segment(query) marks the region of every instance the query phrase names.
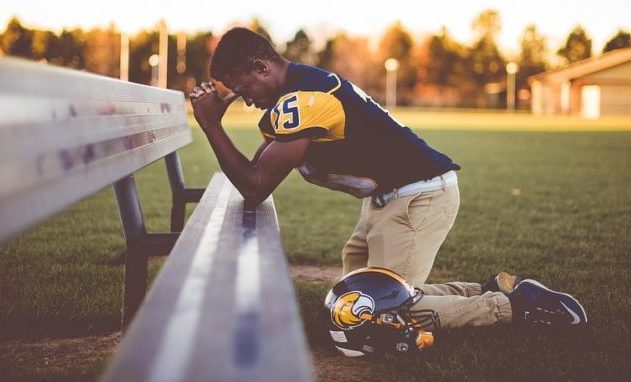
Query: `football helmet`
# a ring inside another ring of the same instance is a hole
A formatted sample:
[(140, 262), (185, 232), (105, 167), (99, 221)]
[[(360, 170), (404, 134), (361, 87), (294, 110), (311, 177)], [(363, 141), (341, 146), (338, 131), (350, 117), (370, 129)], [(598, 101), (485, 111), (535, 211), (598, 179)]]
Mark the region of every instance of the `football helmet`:
[(410, 354), (433, 344), (433, 334), (422, 329), (420, 323), (411, 316), (408, 308), (422, 298), (423, 292), (410, 286), (399, 274), (384, 268), (370, 267), (356, 270), (348, 274), (333, 286), (326, 296), (324, 309), (330, 335), (337, 349), (347, 356), (354, 357), (367, 355), (394, 354)]

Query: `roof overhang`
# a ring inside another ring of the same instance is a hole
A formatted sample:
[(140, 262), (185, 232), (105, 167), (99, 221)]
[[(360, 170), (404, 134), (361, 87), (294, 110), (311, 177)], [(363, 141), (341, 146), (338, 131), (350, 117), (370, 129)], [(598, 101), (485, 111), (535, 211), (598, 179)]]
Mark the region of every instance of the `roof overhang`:
[(531, 84), (536, 81), (550, 83), (561, 83), (569, 81), (608, 69), (631, 61), (631, 48), (626, 48), (622, 49), (617, 49), (595, 57), (591, 57), (574, 63), (562, 68), (548, 71), (528, 77), (528, 83)]

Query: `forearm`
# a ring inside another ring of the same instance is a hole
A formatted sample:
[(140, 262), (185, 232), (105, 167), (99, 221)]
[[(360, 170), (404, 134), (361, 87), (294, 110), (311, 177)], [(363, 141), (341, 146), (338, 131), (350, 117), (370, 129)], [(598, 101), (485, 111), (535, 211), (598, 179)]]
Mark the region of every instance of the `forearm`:
[(246, 204), (251, 205), (253, 201), (257, 204), (268, 196), (271, 191), (260, 186), (262, 177), (260, 168), (257, 168), (257, 162), (250, 162), (234, 145), (222, 126), (221, 121), (228, 106), (237, 98), (236, 94), (231, 92), (223, 98), (218, 95), (215, 85), (211, 82), (203, 82), (200, 87), (195, 87), (194, 91), (190, 94), (195, 118), (206, 135), (224, 173), (246, 200)]
[(222, 170), (244, 197), (256, 191), (258, 180), (257, 170), (253, 163), (248, 160), (234, 145), (230, 138), (220, 124), (213, 126), (204, 126), (203, 129), (218, 160), (220, 166)]
[(261, 145), (260, 145), (250, 162), (250, 163), (255, 164), (256, 164), (258, 160), (269, 144), (270, 144), (271, 140), (265, 139)]
[(219, 97), (213, 83), (202, 83), (201, 87), (195, 87), (194, 92), (190, 94), (194, 111), (194, 116), (207, 137), (223, 171), (245, 199), (245, 207), (250, 208), (254, 207), (266, 199), (290, 172), (302, 162), (307, 149), (311, 141), (311, 137), (303, 137), (287, 142), (279, 142), (267, 139), (259, 148), (252, 161), (248, 160), (234, 145), (222, 126), (221, 121), (228, 106), (237, 96), (232, 92), (224, 98)]

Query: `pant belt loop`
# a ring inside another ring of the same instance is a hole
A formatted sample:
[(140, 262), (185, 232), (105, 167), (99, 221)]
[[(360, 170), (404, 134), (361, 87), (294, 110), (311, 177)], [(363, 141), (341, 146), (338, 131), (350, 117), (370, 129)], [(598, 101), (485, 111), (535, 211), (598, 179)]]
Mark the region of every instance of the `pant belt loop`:
[(443, 192), (446, 188), (446, 181), (444, 177), (444, 174), (440, 176), (441, 181), (441, 185)]

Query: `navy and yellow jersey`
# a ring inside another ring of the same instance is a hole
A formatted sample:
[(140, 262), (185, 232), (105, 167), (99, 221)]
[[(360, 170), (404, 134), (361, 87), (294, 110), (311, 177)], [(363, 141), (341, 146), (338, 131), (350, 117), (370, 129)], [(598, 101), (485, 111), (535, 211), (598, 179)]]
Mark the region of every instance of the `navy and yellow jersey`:
[(461, 169), (450, 158), (432, 148), (408, 128), (402, 125), (354, 84), (335, 74), (314, 67), (291, 63), (288, 69), (285, 86), (276, 105), (265, 112), (259, 123), (260, 130), (266, 138), (278, 141), (289, 141), (304, 137), (312, 137), (312, 142), (308, 148), (303, 165), (298, 169), (309, 182), (362, 197), (391, 190), (416, 181), (433, 178), (448, 171)]

